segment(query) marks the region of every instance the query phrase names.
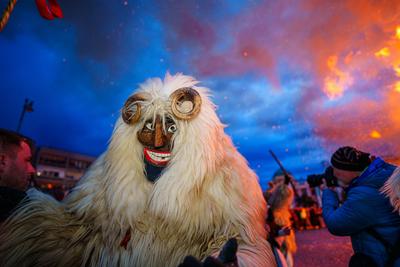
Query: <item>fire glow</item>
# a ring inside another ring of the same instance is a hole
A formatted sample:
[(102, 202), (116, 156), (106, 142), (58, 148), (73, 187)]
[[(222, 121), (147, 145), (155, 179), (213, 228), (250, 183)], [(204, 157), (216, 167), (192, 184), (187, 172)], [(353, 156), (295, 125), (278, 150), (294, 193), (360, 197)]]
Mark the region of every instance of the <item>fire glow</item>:
[(379, 58), (380, 57), (387, 57), (390, 55), (390, 51), (389, 48), (385, 47), (386, 48), (383, 48), (377, 52), (376, 51), (375, 56)]
[(380, 133), (378, 131), (374, 130), (370, 133), (370, 137), (376, 139), (380, 139), (382, 137)]
[[(293, 9), (293, 4), (289, 10), (285, 1), (274, 1), (259, 5), (243, 13), (230, 24), (237, 37), (231, 50), (227, 53), (212, 53), (202, 57), (193, 65), (201, 67), (200, 71), (205, 74), (220, 73), (222, 69), (224, 74), (235, 75), (252, 72), (257, 72), (270, 80), (281, 80), (284, 88), (286, 81), (279, 76), (279, 64), (284, 61), (289, 67), (289, 72), (293, 69), (305, 75), (298, 79), (305, 86), (300, 86), (302, 97), (297, 108), (300, 117), (313, 122), (314, 132), (322, 141), (322, 145), (330, 152), (339, 146), (352, 145), (369, 152), (383, 155), (400, 155), (400, 66), (400, 3), (388, 2), (384, 4), (372, 0), (360, 1), (336, 1), (332, 2), (304, 0), (295, 2), (295, 10), (303, 16), (293, 15), (290, 20), (280, 20), (279, 23), (265, 16), (266, 10), (272, 14), (281, 14)], [(323, 13), (324, 19), (310, 21), (307, 15), (312, 16), (316, 10)], [(249, 21), (239, 26), (237, 21)], [(264, 18), (254, 21), (254, 17)], [(334, 5), (336, 12), (331, 12)], [(377, 129), (370, 129), (372, 124)]]
[[(376, 35), (376, 39), (371, 39), (371, 44), (363, 46), (357, 51), (347, 51), (345, 47), (338, 49), (335, 55), (328, 57), (324, 74), (324, 82), (323, 91), (330, 100), (340, 98), (345, 101), (338, 101), (336, 105), (329, 108), (313, 118), (316, 122), (316, 129), (318, 133), (325, 141), (325, 145), (331, 149), (338, 145), (353, 145), (367, 151), (385, 156), (400, 156), (400, 104), (400, 57), (400, 26), (392, 26), (382, 31), (382, 35)], [(371, 124), (380, 129), (368, 129)], [(336, 121), (336, 125), (330, 124), (331, 120)], [(381, 48), (376, 50), (376, 46)]]
[(325, 82), (324, 91), (328, 97), (329, 99), (333, 99), (341, 97), (346, 88), (350, 86), (352, 83), (352, 78), (346, 73), (342, 71), (337, 67), (337, 63), (338, 59), (337, 56), (330, 56), (327, 61), (327, 66), (328, 68), (331, 72), (329, 76), (325, 78)]
[(398, 83), (397, 81), (394, 88), (396, 92), (400, 93), (400, 80)]

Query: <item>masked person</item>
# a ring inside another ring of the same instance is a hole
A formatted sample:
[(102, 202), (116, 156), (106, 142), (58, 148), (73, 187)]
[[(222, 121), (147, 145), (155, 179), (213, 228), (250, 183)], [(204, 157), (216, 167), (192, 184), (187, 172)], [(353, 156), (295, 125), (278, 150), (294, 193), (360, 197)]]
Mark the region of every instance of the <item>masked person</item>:
[(377, 266), (381, 267), (386, 266), (400, 266), (400, 261), (399, 256), (393, 253), (395, 247), (399, 245), (400, 233), (400, 218), (398, 214), (393, 212), (393, 208), (388, 198), (381, 194), (380, 189), (391, 175), (396, 167), (383, 161), (382, 159), (373, 157), (368, 153), (363, 152), (351, 147), (341, 147), (331, 156), (331, 164), (333, 168), (333, 174), (337, 178), (339, 186), (343, 187), (346, 195), (344, 202), (340, 205), (336, 192), (331, 189), (325, 189), (323, 192), (322, 202), (323, 206), (323, 217), (329, 231), (334, 235), (351, 237), (353, 249), (355, 253), (350, 260), (350, 266)]
[(26, 195), (25, 191), (29, 185), (30, 177), (34, 174), (35, 170), (31, 163), (32, 154), (28, 139), (16, 133), (4, 129), (0, 129), (0, 222), (4, 221), (25, 197)]
[(294, 191), (285, 180), (288, 182), (290, 178), (286, 179), (282, 174), (274, 177), (273, 181), (269, 183), (270, 188), (265, 192), (264, 196), (269, 206), (267, 220), (267, 225), (270, 230), (270, 234), (268, 239), (272, 246), (279, 266), (285, 266), (290, 267), (294, 266), (293, 256), (297, 249), (294, 232), (292, 229), (292, 215), (290, 210), (294, 199)]
[(194, 78), (180, 74), (172, 76), (168, 74), (164, 79), (156, 78), (150, 79), (140, 85), (137, 91), (127, 98), (117, 122), (107, 150), (94, 162), (75, 188), (60, 202), (35, 190), (28, 190), (29, 203), (17, 211), (6, 225), (0, 229), (0, 266), (122, 266), (175, 267), (182, 263), (186, 256), (192, 255), (195, 260), (204, 261), (210, 254), (220, 264), (243, 267), (275, 267), (272, 250), (265, 238), (267, 234), (264, 226), (266, 206), (256, 175), (236, 149), (215, 112), (215, 106), (208, 97), (208, 89), (200, 86)]

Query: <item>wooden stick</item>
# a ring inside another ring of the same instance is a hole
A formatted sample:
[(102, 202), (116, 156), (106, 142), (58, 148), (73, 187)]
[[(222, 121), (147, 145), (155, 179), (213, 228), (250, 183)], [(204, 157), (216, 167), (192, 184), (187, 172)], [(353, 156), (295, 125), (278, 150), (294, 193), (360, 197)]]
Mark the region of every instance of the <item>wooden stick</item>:
[(18, 0), (10, 0), (6, 8), (3, 13), (0, 23), (0, 33), (3, 30), (9, 19), (11, 12), (12, 12), (17, 1)]

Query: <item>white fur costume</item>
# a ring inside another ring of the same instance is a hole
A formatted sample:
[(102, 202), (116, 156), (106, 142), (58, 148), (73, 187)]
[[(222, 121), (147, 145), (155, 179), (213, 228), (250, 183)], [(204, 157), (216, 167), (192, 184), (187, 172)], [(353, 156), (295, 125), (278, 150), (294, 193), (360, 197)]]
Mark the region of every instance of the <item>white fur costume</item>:
[(382, 188), (382, 192), (386, 194), (390, 199), (391, 203), (395, 209), (400, 215), (400, 167), (398, 167), (393, 173), (389, 179), (386, 182)]
[[(176, 267), (188, 254), (201, 258), (217, 254), (222, 245), (231, 237), (237, 237), (239, 245), (238, 260), (240, 266), (258, 267), (275, 265), (270, 247), (266, 241), (264, 226), (266, 205), (255, 174), (248, 166), (246, 160), (239, 154), (226, 134), (215, 112), (215, 108), (208, 98), (207, 88), (196, 87), (197, 82), (193, 78), (179, 74), (172, 76), (167, 74), (164, 81), (157, 78), (148, 80), (139, 87), (138, 92), (148, 92), (152, 100), (143, 103), (142, 117), (136, 125), (128, 125), (118, 118), (108, 149), (93, 164), (74, 190), (60, 203), (46, 195), (34, 190), (28, 192), (31, 201), (20, 209), (3, 227), (0, 239), (0, 266), (137, 266), (150, 267), (167, 266)], [(157, 114), (163, 116), (170, 113), (169, 95), (181, 87), (191, 87), (198, 91), (202, 99), (201, 111), (196, 118), (190, 121), (175, 120), (178, 129), (173, 138), (172, 158), (160, 178), (154, 183), (149, 182), (144, 175), (143, 148), (136, 137), (147, 118), (152, 118)], [(125, 250), (121, 243), (129, 229), (131, 237)]]

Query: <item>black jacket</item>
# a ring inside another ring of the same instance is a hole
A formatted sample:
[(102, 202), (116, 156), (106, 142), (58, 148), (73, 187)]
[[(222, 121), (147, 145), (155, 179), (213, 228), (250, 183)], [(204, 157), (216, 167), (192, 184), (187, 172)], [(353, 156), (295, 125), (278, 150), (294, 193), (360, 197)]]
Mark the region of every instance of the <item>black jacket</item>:
[(2, 222), (6, 220), (11, 214), (21, 201), (26, 197), (26, 193), (12, 188), (6, 187), (1, 187), (0, 185), (0, 222)]

